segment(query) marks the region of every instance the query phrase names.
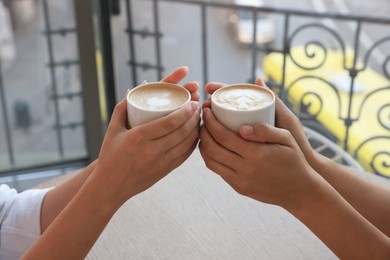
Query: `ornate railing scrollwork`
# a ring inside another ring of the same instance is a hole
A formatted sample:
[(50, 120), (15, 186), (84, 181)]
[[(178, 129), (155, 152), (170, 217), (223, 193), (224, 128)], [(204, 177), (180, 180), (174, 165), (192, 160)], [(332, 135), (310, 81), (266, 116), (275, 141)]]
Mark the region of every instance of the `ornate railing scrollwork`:
[[(385, 104), (378, 108), (377, 118), (380, 125), (384, 128), (388, 130), (390, 130), (390, 101), (389, 99), (389, 103)], [(365, 106), (369, 99), (376, 94), (381, 93), (384, 91), (390, 91), (390, 86), (385, 87), (379, 88), (373, 91), (366, 95), (361, 104), (358, 112), (357, 117), (355, 120), (358, 120), (361, 116), (363, 110)], [(388, 113), (389, 122), (383, 122), (383, 117), (385, 116), (381, 116), (385, 113)]]
[(390, 73), (388, 69), (390, 66), (390, 54), (384, 61), (382, 67), (383, 72), (386, 76), (389, 80), (390, 78)]
[[(300, 98), (299, 102), (300, 106), (300, 110), (298, 116), (299, 117), (304, 119), (308, 119), (308, 109), (312, 106), (314, 102), (318, 102), (319, 106), (315, 112), (311, 111), (310, 117), (314, 118), (318, 116), (318, 114), (322, 111), (324, 102), (321, 95), (311, 90), (312, 91), (305, 92)], [(333, 84), (326, 80), (322, 78), (314, 76), (303, 76), (294, 80), (286, 89), (286, 96), (288, 97), (290, 92), (297, 86), (299, 86), (298, 82), (299, 83), (305, 80), (312, 80), (314, 79), (322, 82), (326, 85), (330, 87), (335, 94), (337, 98), (338, 104), (338, 117), (342, 119), (341, 112), (341, 99), (339, 91)]]
[[(317, 40), (307, 42), (304, 46), (304, 52), (307, 58), (312, 59), (319, 55), (315, 52), (321, 51), (323, 54), (323, 59), (316, 64), (311, 66), (305, 66), (300, 63), (294, 56), (290, 51), (288, 52), (293, 63), (302, 69), (307, 70), (314, 70), (322, 67), (325, 62), (327, 58), (327, 49), (323, 43)], [(297, 35), (305, 30), (314, 28), (318, 28), (326, 32), (330, 33), (339, 44), (343, 55), (343, 65), (346, 70), (346, 50), (345, 45), (342, 39), (338, 33), (330, 28), (321, 24), (317, 23), (310, 23), (302, 26), (293, 31), (291, 35), (288, 40), (288, 45), (291, 49), (291, 44)]]
[[(367, 52), (365, 57), (364, 58), (364, 67), (360, 70), (365, 70), (367, 67), (368, 62), (374, 50), (378, 48), (381, 45), (386, 42), (390, 42), (390, 36), (383, 38), (376, 42)], [(385, 76), (389, 79), (390, 79), (390, 71), (388, 70), (390, 62), (390, 55), (388, 55), (385, 59), (382, 65), (382, 69)]]
[[(378, 121), (384, 129), (386, 129), (390, 131), (390, 103), (388, 104), (386, 104), (379, 108), (378, 115), (377, 114)], [(387, 118), (387, 121), (385, 122), (384, 123), (383, 118)], [(382, 115), (384, 116), (381, 116)]]
[[(321, 111), (323, 107), (323, 102), (321, 97), (319, 94), (312, 91), (310, 91), (305, 93), (304, 93), (301, 98), (299, 108), (300, 106), (300, 111), (303, 111), (304, 113), (309, 115), (311, 116), (308, 118), (303, 118), (305, 119), (316, 118), (319, 114)], [(319, 103), (319, 108), (318, 106), (317, 111), (311, 111), (311, 113), (309, 114), (309, 108), (314, 105), (312, 100)]]
[[(375, 174), (390, 178), (390, 153), (387, 149), (383, 151), (379, 151), (374, 154), (370, 160), (369, 164)], [(370, 143), (380, 140), (389, 140), (390, 143), (390, 136), (377, 136), (375, 137), (370, 138), (359, 145), (356, 149), (352, 156), (356, 159), (358, 158), (360, 151)]]

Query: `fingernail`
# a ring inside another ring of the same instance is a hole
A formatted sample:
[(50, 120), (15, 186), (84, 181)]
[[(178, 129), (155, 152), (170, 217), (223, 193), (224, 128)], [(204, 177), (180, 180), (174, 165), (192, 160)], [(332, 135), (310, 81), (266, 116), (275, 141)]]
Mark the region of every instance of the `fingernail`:
[(199, 104), (198, 102), (192, 101), (191, 103), (191, 107), (193, 111), (194, 111), (198, 110)]
[(189, 67), (187, 66), (183, 66), (183, 68), (187, 71), (189, 71)]
[(253, 126), (249, 125), (243, 125), (242, 128), (243, 133), (247, 135), (249, 135), (253, 133)]
[(203, 116), (205, 116), (209, 113), (210, 109), (209, 108), (205, 108), (202, 110)]

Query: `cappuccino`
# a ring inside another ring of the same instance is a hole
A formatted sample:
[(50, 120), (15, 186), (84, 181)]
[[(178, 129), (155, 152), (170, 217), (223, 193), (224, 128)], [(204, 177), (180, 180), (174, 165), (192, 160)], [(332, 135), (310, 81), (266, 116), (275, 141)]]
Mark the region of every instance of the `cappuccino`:
[(275, 95), (267, 88), (256, 85), (243, 83), (241, 84), (229, 85), (216, 90), (211, 97), (211, 108), (217, 120), (227, 128), (233, 131), (238, 132), (241, 125), (246, 124), (266, 123), (274, 126), (275, 114)]
[(155, 83), (150, 83), (138, 86), (130, 91), (127, 96), (127, 108), (128, 120), (130, 127), (134, 127), (164, 116), (178, 109), (191, 101), (191, 95), (189, 91), (182, 86), (174, 84), (161, 82), (157, 82)]
[(264, 89), (259, 87), (249, 86), (241, 85), (243, 86), (227, 87), (223, 88), (218, 91), (213, 98), (215, 103), (219, 105), (228, 109), (239, 110), (253, 110), (262, 108), (271, 104), (274, 98), (272, 94), (268, 91)]
[(134, 89), (129, 96), (129, 102), (135, 106), (142, 109), (148, 110), (152, 110), (161, 111), (174, 109), (179, 107), (185, 103), (188, 99), (187, 91), (183, 88), (179, 87), (174, 87), (170, 85), (166, 84), (160, 84), (156, 85), (151, 85), (147, 87), (142, 87)]

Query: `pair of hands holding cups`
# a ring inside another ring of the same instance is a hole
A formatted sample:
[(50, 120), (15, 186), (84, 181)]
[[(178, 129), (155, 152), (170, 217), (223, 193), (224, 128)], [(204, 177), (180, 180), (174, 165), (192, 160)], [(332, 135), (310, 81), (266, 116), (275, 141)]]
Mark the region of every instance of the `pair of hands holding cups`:
[[(301, 187), (305, 179), (298, 176), (311, 174), (311, 168), (304, 153), (311, 154), (311, 149), (298, 120), (288, 108), (267, 88), (262, 80), (258, 79), (256, 83), (258, 90), (272, 96), (270, 101), (260, 109), (246, 109), (242, 110), (227, 108), (220, 102), (214, 100), (215, 94), (231, 87), (221, 88), (225, 85), (221, 83), (209, 83), (204, 87), (209, 94), (213, 94), (213, 98), (206, 100), (202, 106), (203, 116), (203, 123), (200, 127), (200, 118), (198, 84), (194, 81), (183, 85), (182, 104), (172, 109), (163, 109), (155, 115), (131, 101), (131, 96), (149, 84), (144, 84), (127, 93), (125, 98), (116, 106), (103, 143), (98, 164), (107, 168), (101, 170), (108, 173), (105, 180), (116, 186), (121, 203), (150, 187), (184, 162), (198, 145), (202, 156), (208, 168), (219, 175), (239, 193), (263, 202), (284, 206), (288, 206), (296, 199), (293, 195), (299, 196), (302, 192)], [(188, 75), (188, 67), (179, 67), (160, 82), (177, 84)], [(153, 100), (154, 104), (164, 104), (165, 100)], [(148, 122), (140, 122), (141, 118), (147, 118)], [(273, 125), (276, 111), (276, 127)], [(238, 126), (228, 124), (235, 121)], [(134, 125), (134, 119), (139, 121)], [(181, 90), (173, 89), (176, 93)], [(254, 88), (250, 84), (247, 88)], [(287, 170), (292, 173), (286, 175)], [(217, 121), (215, 114), (219, 116)], [(298, 146), (296, 139), (300, 141)]]

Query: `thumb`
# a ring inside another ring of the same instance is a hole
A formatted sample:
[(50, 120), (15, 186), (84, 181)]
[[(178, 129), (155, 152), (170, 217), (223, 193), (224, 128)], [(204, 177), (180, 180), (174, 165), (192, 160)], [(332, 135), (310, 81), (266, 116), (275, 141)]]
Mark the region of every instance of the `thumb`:
[(265, 143), (275, 143), (283, 145), (291, 145), (291, 134), (287, 130), (279, 128), (266, 124), (256, 124), (254, 125), (242, 125), (239, 130), (239, 133), (241, 137), (249, 141)]
[(110, 122), (107, 129), (107, 132), (111, 134), (116, 134), (126, 129), (127, 123), (127, 106), (126, 97), (125, 97), (116, 105), (112, 114)]

